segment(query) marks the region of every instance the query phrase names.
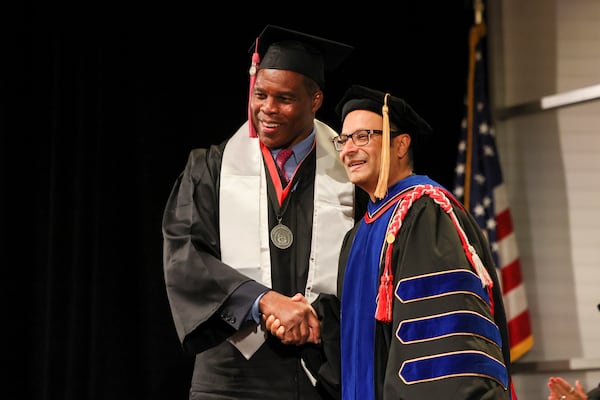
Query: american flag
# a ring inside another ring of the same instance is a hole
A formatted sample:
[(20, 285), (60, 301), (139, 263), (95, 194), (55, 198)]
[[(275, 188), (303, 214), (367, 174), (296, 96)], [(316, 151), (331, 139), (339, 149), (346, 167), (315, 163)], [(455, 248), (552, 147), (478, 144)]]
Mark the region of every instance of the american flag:
[(485, 54), (485, 24), (477, 23), (471, 29), (470, 40), (469, 71), (465, 104), (465, 115), (462, 124), (455, 175), (455, 183), (454, 194), (473, 215), (488, 238), (501, 283), (504, 303), (507, 315), (511, 354), (511, 360), (515, 361), (532, 348), (533, 342), (525, 288), (522, 278), (518, 248), (513, 228), (507, 196), (500, 165), (495, 139), (495, 134), (488, 105)]

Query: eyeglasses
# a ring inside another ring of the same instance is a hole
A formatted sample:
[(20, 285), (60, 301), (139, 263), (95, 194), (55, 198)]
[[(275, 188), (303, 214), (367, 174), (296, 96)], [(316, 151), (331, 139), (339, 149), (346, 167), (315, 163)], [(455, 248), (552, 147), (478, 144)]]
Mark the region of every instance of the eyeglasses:
[(370, 142), (370, 138), (372, 134), (381, 134), (384, 132), (382, 130), (368, 129), (361, 129), (363, 130), (358, 130), (350, 134), (341, 134), (338, 136), (332, 138), (332, 142), (336, 151), (340, 152), (343, 148), (345, 143), (351, 138), (355, 146), (365, 146)]

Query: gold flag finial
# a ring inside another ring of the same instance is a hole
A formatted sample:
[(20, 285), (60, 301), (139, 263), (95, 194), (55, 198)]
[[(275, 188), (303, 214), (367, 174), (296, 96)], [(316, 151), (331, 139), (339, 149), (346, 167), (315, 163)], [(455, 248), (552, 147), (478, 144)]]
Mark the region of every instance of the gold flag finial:
[(475, 23), (476, 24), (478, 25), (482, 23), (483, 17), (483, 13), (484, 7), (483, 0), (474, 0)]

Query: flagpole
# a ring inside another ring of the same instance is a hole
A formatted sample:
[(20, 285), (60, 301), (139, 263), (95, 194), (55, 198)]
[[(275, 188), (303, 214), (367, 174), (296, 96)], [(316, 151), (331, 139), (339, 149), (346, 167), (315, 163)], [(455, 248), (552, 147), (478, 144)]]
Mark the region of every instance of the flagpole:
[(474, 0), (475, 19), (475, 23), (471, 28), (470, 32), (469, 53), (469, 67), (467, 89), (467, 125), (466, 148), (466, 163), (464, 189), (464, 205), (470, 212), (471, 174), (472, 176), (471, 165), (472, 165), (473, 137), (474, 131), (473, 126), (474, 102), (474, 91), (476, 63), (476, 50), (479, 40), (485, 35), (486, 31), (485, 25), (483, 22), (483, 12), (484, 6), (482, 0)]
[(467, 209), (472, 212), (479, 225), (485, 232), (499, 273), (509, 332), (511, 361), (515, 361), (532, 348), (533, 338), (524, 284), (522, 280), (521, 269), (517, 243), (513, 230), (511, 216), (495, 143), (493, 126), (489, 112), (485, 76), (486, 59), (485, 48), (486, 27), (483, 12), (483, 0), (474, 0), (475, 22), (469, 31), (469, 52), (465, 102), (465, 117), (462, 122), (456, 171), (455, 193)]

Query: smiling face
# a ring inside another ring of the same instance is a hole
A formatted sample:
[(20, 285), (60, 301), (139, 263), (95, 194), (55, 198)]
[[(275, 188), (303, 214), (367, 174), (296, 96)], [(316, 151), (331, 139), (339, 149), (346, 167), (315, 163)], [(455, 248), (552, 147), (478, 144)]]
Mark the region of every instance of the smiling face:
[[(363, 146), (356, 146), (352, 140), (347, 140), (339, 154), (348, 176), (349, 180), (367, 192), (372, 198), (376, 187), (379, 175), (381, 159), (381, 145), (382, 137), (378, 134), (371, 134), (369, 143)], [(383, 125), (383, 119), (381, 115), (370, 111), (362, 110), (356, 110), (347, 114), (344, 120), (341, 133), (348, 135), (363, 129), (374, 129), (381, 130)]]
[[(356, 146), (352, 140), (347, 140), (340, 152), (340, 157), (350, 181), (358, 186), (369, 194), (372, 200), (376, 200), (374, 194), (376, 189), (381, 169), (382, 147), (382, 134), (371, 134), (368, 144), (361, 146)], [(390, 149), (389, 172), (387, 184), (388, 187), (412, 174), (412, 163), (409, 152), (411, 141), (410, 135), (406, 133), (396, 133), (390, 141)], [(377, 113), (361, 109), (349, 112), (344, 119), (341, 134), (349, 135), (361, 130), (382, 130), (383, 124), (383, 117)]]
[(291, 147), (306, 138), (312, 132), (315, 115), (322, 103), (323, 93), (318, 88), (316, 84), (301, 74), (289, 70), (263, 69), (257, 73), (257, 77), (250, 100), (252, 122), (261, 141), (269, 148)]

